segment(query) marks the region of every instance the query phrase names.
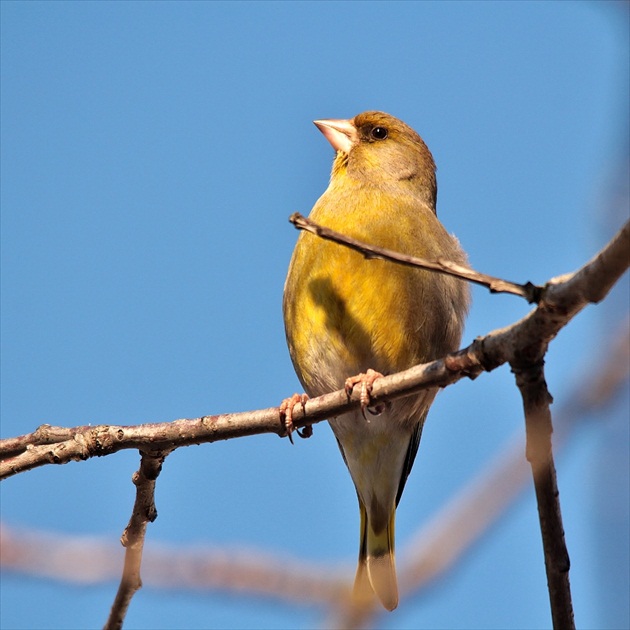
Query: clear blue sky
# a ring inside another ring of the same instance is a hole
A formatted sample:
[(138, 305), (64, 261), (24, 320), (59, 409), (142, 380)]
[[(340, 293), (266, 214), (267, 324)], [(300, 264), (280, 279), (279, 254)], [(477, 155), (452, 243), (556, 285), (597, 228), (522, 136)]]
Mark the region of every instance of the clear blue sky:
[[(310, 121), (351, 116), (367, 109), (382, 109), (403, 119), (423, 136), (438, 162), (439, 217), (459, 237), (474, 267), (509, 279), (538, 282), (572, 270), (589, 258), (623, 221), (607, 212), (612, 183), (628, 154), (628, 5), (607, 2), (285, 3), (1, 2), (2, 244), (2, 438), (29, 432), (40, 424), (141, 423), (272, 406), (299, 388), (285, 346), (280, 306), (285, 272), (297, 235), (286, 219), (295, 210), (306, 214), (327, 185), (333, 151)], [(167, 460), (157, 488), (158, 520), (148, 528), (148, 542), (256, 547), (307, 559), (354, 564), (357, 548), (358, 518), (355, 493), (328, 426), (321, 424), (312, 440), (290, 444), (271, 435), (179, 450)], [(583, 428), (557, 458), (578, 626), (588, 629), (628, 625), (627, 425), (612, 415)], [(385, 628), (546, 628), (550, 622), (536, 509), (530, 489), (448, 578), (380, 621)], [(441, 393), (434, 407), (397, 518), (399, 547), (523, 425), (519, 397), (507, 367)], [(2, 517), (9, 525), (118, 538), (130, 515), (138, 453), (127, 452), (103, 459), (35, 470), (1, 484)], [(234, 597), (159, 592), (146, 588), (133, 599), (128, 628), (310, 628), (322, 622), (322, 611)], [(5, 573), (2, 577), (0, 624), (3, 628), (101, 628), (117, 584), (80, 588)], [(613, 307), (605, 305), (585, 311), (553, 344), (546, 363), (549, 386), (559, 404), (616, 319)], [(518, 299), (477, 290), (463, 343), (526, 314), (528, 306)], [(595, 464), (612, 443), (622, 474), (606, 480)], [(602, 566), (602, 538), (614, 546), (612, 565)], [(619, 513), (610, 531), (602, 528), (607, 512)], [(618, 587), (625, 594), (612, 605), (604, 597)]]

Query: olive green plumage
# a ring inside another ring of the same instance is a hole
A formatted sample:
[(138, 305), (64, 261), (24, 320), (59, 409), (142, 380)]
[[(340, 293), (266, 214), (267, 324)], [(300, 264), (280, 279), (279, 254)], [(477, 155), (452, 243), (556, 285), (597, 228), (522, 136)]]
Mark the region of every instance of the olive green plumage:
[[(366, 260), (361, 254), (303, 231), (298, 240), (286, 280), (283, 306), (287, 339), (293, 364), (304, 389), (311, 397), (343, 388), (346, 379), (371, 368), (386, 375), (443, 356), (459, 347), (469, 296), (466, 284), (452, 277), (402, 266), (380, 260)], [(433, 259), (440, 257), (465, 264), (466, 259), (456, 239), (448, 234), (435, 215), (437, 191), (434, 162), (430, 152), (418, 134), (400, 120), (381, 112), (365, 112), (350, 120), (315, 121), (337, 152), (329, 186), (309, 215), (313, 221), (366, 242), (406, 254)], [(387, 609), (395, 609), (398, 599), (394, 560), (394, 512), (417, 451), (423, 422), (437, 390), (428, 390), (393, 402), (379, 415), (365, 415), (358, 411), (329, 420), (355, 485), (360, 505), (361, 539), (355, 593), (360, 598), (373, 590)]]

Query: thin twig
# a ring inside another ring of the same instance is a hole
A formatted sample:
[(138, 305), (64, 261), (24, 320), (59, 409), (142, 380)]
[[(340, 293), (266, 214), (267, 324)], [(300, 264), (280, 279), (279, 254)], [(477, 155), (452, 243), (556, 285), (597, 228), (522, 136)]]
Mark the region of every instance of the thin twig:
[(506, 293), (516, 295), (524, 298), (530, 303), (538, 303), (542, 294), (543, 288), (528, 282), (524, 284), (515, 283), (478, 272), (455, 262), (440, 258), (432, 260), (407, 255), (385, 248), (368, 244), (320, 225), (296, 212), (289, 217), (289, 221), (298, 229), (310, 232), (321, 238), (346, 246), (362, 254), (369, 259), (378, 258), (404, 265), (437, 272), (452, 276), (487, 287), (491, 293)]
[(121, 537), (121, 543), (126, 548), (124, 566), (120, 584), (107, 621), (104, 630), (121, 630), (130, 603), (133, 596), (142, 586), (140, 570), (147, 524), (154, 521), (157, 517), (157, 511), (154, 500), (155, 482), (161, 471), (162, 464), (168, 453), (162, 452), (141, 452), (141, 461), (139, 470), (133, 475), (132, 480), (136, 487), (136, 497), (131, 518)]

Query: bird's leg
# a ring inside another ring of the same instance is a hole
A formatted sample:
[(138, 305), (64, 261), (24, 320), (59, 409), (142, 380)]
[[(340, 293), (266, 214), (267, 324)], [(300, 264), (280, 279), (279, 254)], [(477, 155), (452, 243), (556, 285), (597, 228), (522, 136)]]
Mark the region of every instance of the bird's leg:
[(313, 430), (311, 425), (307, 426), (302, 429), (295, 429), (293, 422), (293, 412), (295, 407), (299, 402), (302, 406), (302, 409), (305, 410), (305, 406), (308, 399), (307, 393), (299, 394), (295, 393), (294, 395), (283, 400), (279, 408), (280, 419), (285, 428), (288, 438), (293, 445), (292, 433), (296, 430), (298, 435), (302, 438), (306, 439), (312, 436)]
[(354, 388), (357, 384), (361, 384), (360, 396), (361, 410), (364, 417), (366, 409), (374, 415), (378, 415), (384, 411), (385, 407), (384, 403), (378, 404), (371, 408), (370, 405), (372, 388), (375, 381), (384, 375), (370, 368), (366, 372), (347, 378), (345, 382), (345, 390), (348, 397), (351, 396)]

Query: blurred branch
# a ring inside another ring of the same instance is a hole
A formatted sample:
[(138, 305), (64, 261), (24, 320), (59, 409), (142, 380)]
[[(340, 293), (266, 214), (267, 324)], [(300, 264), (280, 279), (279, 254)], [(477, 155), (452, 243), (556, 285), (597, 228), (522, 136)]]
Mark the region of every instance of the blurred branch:
[[(218, 590), (272, 597), (290, 604), (322, 605), (340, 615), (331, 621), (331, 627), (365, 627), (373, 624), (383, 612), (380, 606), (351, 609), (342, 607), (349, 593), (354, 565), (326, 566), (253, 549), (216, 549), (151, 546), (145, 549), (143, 562), (146, 585), (164, 589)], [(400, 581), (402, 598), (407, 598), (419, 592), (454, 567), (460, 559), (505, 512), (527, 483), (529, 467), (524, 457), (524, 440), (520, 431), (482, 471), (412, 536), (401, 552)], [(105, 539), (23, 531), (3, 524), (0, 530), (0, 561), (3, 568), (41, 577), (81, 584), (94, 584), (112, 580), (117, 577), (121, 560), (120, 547)], [(600, 364), (589, 361), (587, 371), (567, 395), (555, 418), (555, 446), (562, 446), (570, 435), (587, 416), (609, 404), (628, 380), (630, 365), (630, 319), (625, 319), (621, 327), (613, 331), (599, 356)]]
[[(374, 404), (433, 387), (445, 387), (465, 377), (475, 378), (482, 371), (490, 371), (507, 362), (513, 365), (533, 365), (542, 360), (548, 344), (569, 321), (588, 304), (599, 302), (628, 267), (630, 260), (630, 227), (628, 222), (590, 262), (576, 272), (550, 280), (545, 286), (538, 306), (520, 321), (477, 339), (469, 346), (444, 358), (378, 379), (373, 387), (372, 398)], [(0, 479), (46, 464), (62, 464), (110, 454), (123, 449), (137, 449), (145, 452), (171, 450), (179, 447), (264, 433), (287, 434), (276, 407), (262, 410), (131, 426), (100, 425), (65, 428), (43, 425), (32, 434), (0, 441)], [(293, 424), (297, 429), (360, 407), (360, 391), (355, 391), (349, 400), (344, 389), (295, 405)]]
[[(235, 548), (180, 547), (152, 544), (145, 548), (143, 561), (144, 585), (163, 589), (201, 591), (220, 591), (270, 597), (292, 604), (335, 606), (350, 595), (352, 568), (348, 565), (326, 566), (255, 549), (241, 547)], [(120, 547), (107, 538), (85, 537), (22, 530), (3, 524), (0, 528), (0, 562), (3, 569), (74, 584), (92, 585), (115, 580), (120, 574)]]

